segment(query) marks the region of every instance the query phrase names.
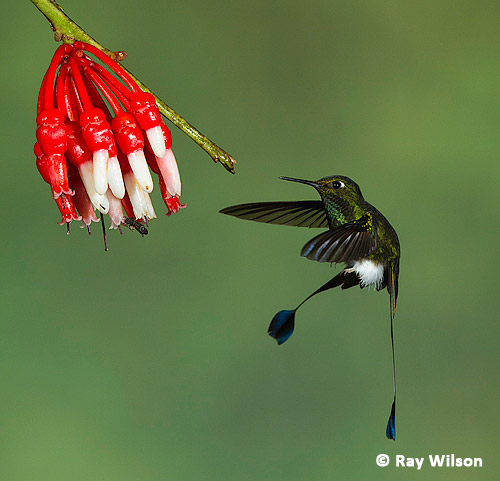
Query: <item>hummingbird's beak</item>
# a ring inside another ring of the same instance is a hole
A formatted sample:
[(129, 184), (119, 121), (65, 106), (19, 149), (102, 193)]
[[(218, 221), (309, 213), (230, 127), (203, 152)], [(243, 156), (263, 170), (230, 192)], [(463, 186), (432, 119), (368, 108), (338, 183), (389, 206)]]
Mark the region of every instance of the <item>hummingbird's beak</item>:
[(316, 188), (318, 184), (316, 182), (308, 180), (294, 178), (286, 177), (282, 177), (278, 177), (282, 180), (296, 182), (305, 184)]

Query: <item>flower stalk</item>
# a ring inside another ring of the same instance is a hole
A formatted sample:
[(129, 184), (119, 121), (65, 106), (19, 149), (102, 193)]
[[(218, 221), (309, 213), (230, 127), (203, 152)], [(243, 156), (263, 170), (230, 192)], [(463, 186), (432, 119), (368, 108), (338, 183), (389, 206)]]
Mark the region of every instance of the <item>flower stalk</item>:
[[(114, 52), (106, 48), (100, 44), (71, 19), (55, 1), (51, 0), (30, 0), (48, 20), (54, 33), (55, 40), (72, 45), (76, 41), (82, 41), (98, 49), (117, 62), (122, 60), (127, 57), (125, 52)], [(210, 155), (214, 162), (220, 162), (228, 172), (234, 173), (234, 167), (235, 161), (232, 156), (218, 146), (199, 131), (158, 97), (145, 85), (130, 72), (125, 67), (121, 66), (143, 91), (151, 93), (155, 98), (159, 111), (171, 122), (188, 136)]]

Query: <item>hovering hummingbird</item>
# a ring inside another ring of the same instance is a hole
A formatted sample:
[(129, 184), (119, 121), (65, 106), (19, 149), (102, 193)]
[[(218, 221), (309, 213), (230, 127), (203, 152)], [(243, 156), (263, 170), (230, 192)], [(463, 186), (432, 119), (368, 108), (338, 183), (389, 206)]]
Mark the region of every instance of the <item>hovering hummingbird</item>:
[(302, 249), (301, 256), (320, 262), (346, 264), (341, 272), (311, 294), (293, 310), (284, 310), (277, 313), (272, 320), (267, 333), (281, 345), (293, 334), (296, 311), (308, 300), (321, 292), (340, 286), (345, 289), (358, 285), (362, 288), (372, 286), (378, 291), (387, 287), (390, 299), (390, 324), (393, 370), (393, 401), (385, 435), (390, 439), (396, 440), (395, 417), (396, 387), (393, 324), (397, 300), (400, 253), (399, 241), (395, 230), (381, 212), (364, 200), (359, 186), (347, 177), (336, 175), (314, 181), (285, 177), (279, 179), (310, 185), (315, 188), (321, 197), (319, 201), (314, 200), (252, 203), (236, 205), (221, 209), (221, 213), (245, 219), (264, 223), (328, 229), (310, 240)]

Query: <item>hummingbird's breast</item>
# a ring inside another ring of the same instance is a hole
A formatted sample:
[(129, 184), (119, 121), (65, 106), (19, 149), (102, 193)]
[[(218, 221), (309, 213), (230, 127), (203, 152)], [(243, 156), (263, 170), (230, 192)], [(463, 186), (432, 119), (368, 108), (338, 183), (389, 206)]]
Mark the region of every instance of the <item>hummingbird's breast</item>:
[(327, 214), (328, 221), (331, 227), (338, 226), (351, 221), (355, 220), (356, 216), (355, 209), (355, 205), (347, 200), (330, 193), (321, 193), (322, 200)]

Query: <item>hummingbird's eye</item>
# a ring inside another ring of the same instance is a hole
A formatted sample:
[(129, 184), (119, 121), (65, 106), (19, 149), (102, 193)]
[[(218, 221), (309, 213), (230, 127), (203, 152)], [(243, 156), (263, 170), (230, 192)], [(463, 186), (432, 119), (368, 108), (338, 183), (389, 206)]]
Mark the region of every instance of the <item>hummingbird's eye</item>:
[(333, 189), (338, 189), (344, 187), (344, 183), (340, 181), (337, 180), (332, 182), (331, 185)]

